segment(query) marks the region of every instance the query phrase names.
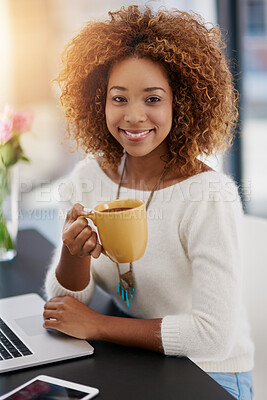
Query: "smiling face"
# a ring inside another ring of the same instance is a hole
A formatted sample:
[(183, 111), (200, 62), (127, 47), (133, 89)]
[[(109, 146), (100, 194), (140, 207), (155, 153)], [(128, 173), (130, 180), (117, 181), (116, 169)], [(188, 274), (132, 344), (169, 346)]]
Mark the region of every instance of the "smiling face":
[(115, 64), (111, 70), (107, 89), (106, 106), (105, 110), (107, 127), (114, 138), (121, 144), (128, 154), (137, 157), (144, 156), (154, 151), (158, 151), (160, 155), (167, 153), (167, 145), (165, 140), (169, 133), (172, 125), (172, 103), (173, 97), (171, 88), (169, 85), (166, 73), (161, 65), (148, 59), (128, 58)]

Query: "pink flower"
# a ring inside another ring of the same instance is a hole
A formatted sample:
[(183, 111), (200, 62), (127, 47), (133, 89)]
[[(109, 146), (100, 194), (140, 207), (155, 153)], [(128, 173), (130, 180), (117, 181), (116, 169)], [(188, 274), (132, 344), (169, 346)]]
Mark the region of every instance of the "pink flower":
[(0, 145), (2, 145), (9, 141), (14, 135), (19, 135), (31, 129), (32, 124), (33, 120), (33, 113), (30, 111), (19, 112), (15, 112), (13, 108), (6, 104), (3, 111), (0, 115)]
[(27, 131), (31, 128), (33, 120), (33, 113), (30, 111), (25, 111), (23, 112), (15, 112), (13, 118), (13, 129), (16, 134), (21, 134)]
[(13, 121), (4, 114), (0, 114), (0, 144), (4, 144), (10, 140), (13, 134), (12, 130), (13, 126)]

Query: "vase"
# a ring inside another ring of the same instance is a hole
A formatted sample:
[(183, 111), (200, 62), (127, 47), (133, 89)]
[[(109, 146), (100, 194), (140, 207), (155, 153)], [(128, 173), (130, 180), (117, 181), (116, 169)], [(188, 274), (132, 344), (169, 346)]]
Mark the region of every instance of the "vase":
[(16, 249), (18, 228), (18, 169), (16, 165), (4, 169), (0, 169), (0, 261), (7, 261), (11, 260), (15, 257), (17, 253)]

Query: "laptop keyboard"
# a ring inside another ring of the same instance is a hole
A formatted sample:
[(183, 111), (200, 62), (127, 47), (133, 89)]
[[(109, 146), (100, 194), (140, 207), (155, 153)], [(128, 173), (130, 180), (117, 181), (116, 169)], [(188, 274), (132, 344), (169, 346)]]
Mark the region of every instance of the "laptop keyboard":
[(31, 355), (32, 353), (27, 347), (15, 334), (5, 323), (0, 317), (0, 361), (24, 356)]

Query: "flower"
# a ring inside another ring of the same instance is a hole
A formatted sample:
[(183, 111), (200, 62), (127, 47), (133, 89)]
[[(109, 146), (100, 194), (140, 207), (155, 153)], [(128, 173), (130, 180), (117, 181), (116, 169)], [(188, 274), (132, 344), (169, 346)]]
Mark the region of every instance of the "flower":
[(20, 135), (30, 130), (33, 122), (33, 113), (30, 111), (25, 111), (17, 112), (10, 106), (6, 104), (2, 113), (0, 113), (0, 168), (5, 168), (15, 164), (18, 160), (22, 159), (27, 162), (27, 160), (20, 145)]
[(20, 136), (31, 129), (33, 118), (33, 113), (29, 111), (16, 112), (12, 107), (6, 104), (1, 114), (0, 112), (0, 258), (5, 259), (3, 255), (6, 251), (13, 250), (15, 247), (14, 242), (9, 231), (8, 224), (4, 210), (5, 206), (4, 205), (10, 193), (9, 174), (10, 167), (15, 164), (20, 160), (29, 161), (27, 157), (26, 157), (20, 144)]
[(13, 130), (12, 132), (13, 126), (13, 121), (14, 111), (7, 103), (4, 108), (4, 112), (0, 114), (0, 145), (4, 144), (10, 140), (13, 135)]
[(33, 113), (30, 111), (25, 111), (23, 112), (18, 112), (14, 114), (13, 121), (13, 129), (16, 134), (21, 134), (30, 130), (33, 120)]
[(13, 124), (11, 120), (1, 115), (0, 118), (0, 144), (4, 144), (10, 140), (12, 136), (12, 126)]

